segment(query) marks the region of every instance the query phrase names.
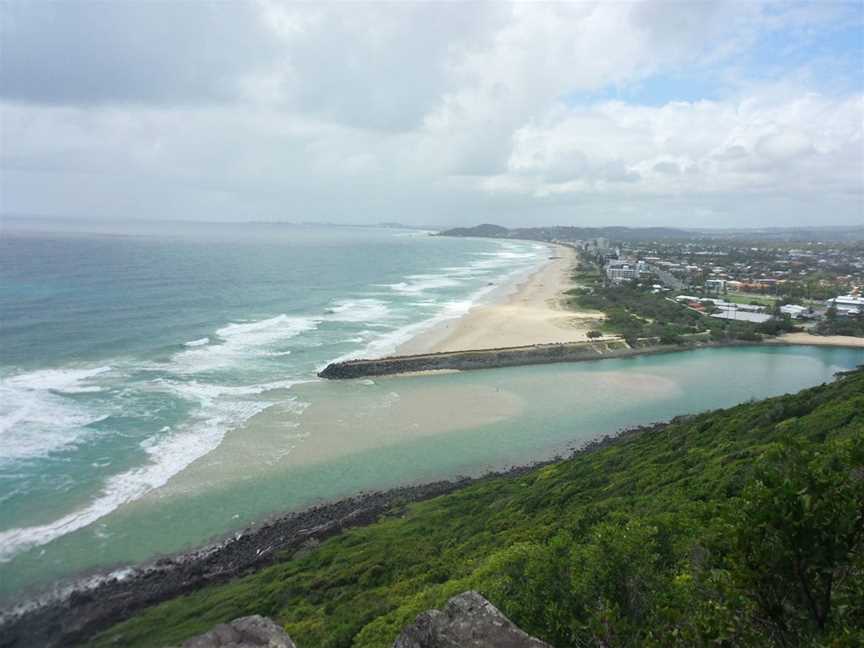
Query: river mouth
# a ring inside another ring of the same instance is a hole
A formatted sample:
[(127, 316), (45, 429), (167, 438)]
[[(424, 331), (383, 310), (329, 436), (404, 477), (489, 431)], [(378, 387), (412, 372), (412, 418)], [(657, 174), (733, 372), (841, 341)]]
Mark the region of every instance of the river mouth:
[[(166, 485), (83, 528), (18, 555), (0, 566), (2, 597), (7, 604), (86, 571), (110, 569), (192, 549), (283, 512), (298, 510), (364, 492), (469, 476), (550, 459), (597, 438), (626, 428), (796, 390), (831, 380), (835, 373), (864, 363), (863, 350), (769, 346), (761, 347), (702, 349), (673, 354), (582, 363), (510, 368), (484, 371), (340, 382), (321, 381), (296, 385), (285, 391), (265, 395), (278, 402), (227, 434), (220, 446), (176, 475)], [(296, 408), (293, 401), (310, 404)]]

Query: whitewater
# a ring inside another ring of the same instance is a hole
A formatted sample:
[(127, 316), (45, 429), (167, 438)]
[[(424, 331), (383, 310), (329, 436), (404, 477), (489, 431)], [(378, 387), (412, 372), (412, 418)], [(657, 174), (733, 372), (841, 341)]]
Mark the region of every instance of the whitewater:
[(295, 385), (317, 380), (316, 371), (336, 358), (384, 356), (418, 333), (445, 320), (458, 317), (506, 283), (538, 266), (549, 255), (547, 246), (530, 242), (445, 239), (418, 232), (391, 229), (221, 225), (149, 230), (119, 237), (20, 230), (3, 237), (0, 409), (0, 561), (6, 561), (87, 526), (168, 483), (176, 475), (218, 447), (226, 435), (274, 405), (305, 407), (291, 391)]

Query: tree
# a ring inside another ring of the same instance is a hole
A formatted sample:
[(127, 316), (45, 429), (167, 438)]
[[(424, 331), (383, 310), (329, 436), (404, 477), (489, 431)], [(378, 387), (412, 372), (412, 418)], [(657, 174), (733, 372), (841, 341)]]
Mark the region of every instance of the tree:
[(864, 545), (864, 439), (858, 438), (846, 443), (807, 447), (801, 442), (789, 442), (773, 453), (755, 481), (744, 491), (741, 503), (734, 515), (734, 529), (729, 560), (732, 589), (751, 603), (753, 624), (767, 628), (779, 645), (797, 645), (799, 638), (821, 635), (831, 630), (839, 635), (851, 628), (844, 627), (844, 619), (862, 618), (864, 603), (859, 599), (850, 606), (846, 600), (850, 594), (857, 596)]
[(586, 333), (586, 335), (589, 339), (593, 339), (598, 338), (603, 336), (602, 332), (597, 330), (591, 330)]

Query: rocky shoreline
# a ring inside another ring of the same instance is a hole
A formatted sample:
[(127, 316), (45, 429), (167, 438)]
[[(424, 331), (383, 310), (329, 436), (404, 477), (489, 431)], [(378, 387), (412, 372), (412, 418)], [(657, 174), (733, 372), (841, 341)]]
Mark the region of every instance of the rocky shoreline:
[[(145, 565), (124, 570), (121, 576), (113, 576), (117, 571), (84, 579), (62, 590), (0, 612), (0, 648), (64, 647), (87, 641), (101, 631), (132, 616), (142, 609), (211, 584), (224, 582), (258, 570), (279, 560), (290, 559), (292, 554), (313, 548), (322, 541), (349, 528), (368, 525), (387, 515), (400, 515), (408, 504), (433, 498), (490, 479), (519, 476), (563, 458), (520, 466), (474, 478), (462, 478), (363, 494), (282, 516), (248, 529), (218, 543), (195, 551), (161, 558)], [(666, 422), (627, 429), (616, 435), (609, 435), (573, 450), (569, 456), (593, 451), (634, 435), (664, 429)]]

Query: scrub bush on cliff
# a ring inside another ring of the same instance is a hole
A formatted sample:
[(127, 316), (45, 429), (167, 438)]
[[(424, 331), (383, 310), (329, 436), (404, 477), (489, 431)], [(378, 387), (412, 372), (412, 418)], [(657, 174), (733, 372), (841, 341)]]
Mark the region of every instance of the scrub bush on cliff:
[(864, 645), (864, 454), (864, 436), (822, 445), (791, 440), (769, 454), (727, 518), (725, 533), (718, 533), (714, 553), (719, 556), (718, 569), (702, 571), (702, 599), (698, 603), (694, 626), (701, 643), (739, 645), (798, 646), (820, 645), (843, 646)]
[(598, 523), (582, 541), (562, 531), (544, 544), (524, 544), (510, 548), (498, 557), (498, 577), (490, 589), (490, 596), (502, 602), (506, 613), (518, 621), (525, 630), (539, 633), (554, 646), (642, 646), (662, 622), (658, 617), (659, 604), (667, 599), (672, 583), (668, 567), (675, 561), (666, 535), (656, 526), (641, 520), (622, 518)]

